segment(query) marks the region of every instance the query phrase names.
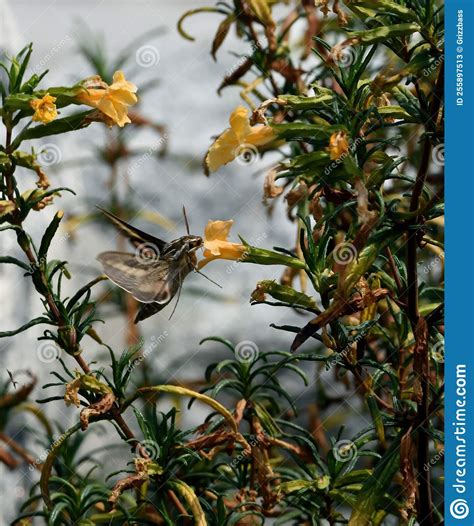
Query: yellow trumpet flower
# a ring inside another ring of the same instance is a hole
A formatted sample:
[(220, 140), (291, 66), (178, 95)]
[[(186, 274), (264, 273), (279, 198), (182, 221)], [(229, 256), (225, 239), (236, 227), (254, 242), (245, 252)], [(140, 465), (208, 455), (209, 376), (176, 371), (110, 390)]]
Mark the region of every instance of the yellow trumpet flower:
[(199, 262), (198, 267), (201, 268), (211, 261), (216, 259), (239, 260), (247, 252), (247, 247), (240, 243), (234, 243), (227, 240), (228, 236), (234, 220), (219, 221), (209, 221), (205, 229), (204, 236), (204, 259)]
[(79, 94), (77, 98), (79, 102), (97, 109), (107, 116), (111, 121), (121, 127), (132, 121), (128, 116), (128, 107), (136, 104), (138, 100), (136, 94), (137, 89), (136, 85), (126, 80), (123, 71), (116, 71), (113, 77), (113, 83), (110, 85), (105, 84), (99, 77), (84, 83), (85, 91)]
[(30, 101), (30, 105), (34, 112), (32, 120), (36, 122), (41, 122), (47, 124), (55, 119), (58, 115), (57, 110), (55, 103), (57, 99), (47, 93), (41, 98)]
[(198, 262), (198, 269), (202, 268), (210, 262), (216, 259), (220, 259), (267, 265), (283, 265), (299, 269), (306, 269), (305, 262), (296, 257), (289, 256), (278, 252), (252, 246), (244, 242), (238, 243), (228, 241), (229, 232), (233, 224), (233, 220), (219, 221), (209, 221), (205, 229), (204, 236), (204, 259)]
[(230, 162), (240, 155), (244, 153), (246, 149), (253, 150), (257, 147), (268, 143), (275, 139), (276, 135), (270, 126), (264, 125), (250, 125), (249, 112), (247, 108), (239, 105), (232, 113), (229, 119), (230, 127), (226, 130), (217, 138), (208, 151), (205, 161), (206, 167), (209, 172), (214, 172), (220, 167)]

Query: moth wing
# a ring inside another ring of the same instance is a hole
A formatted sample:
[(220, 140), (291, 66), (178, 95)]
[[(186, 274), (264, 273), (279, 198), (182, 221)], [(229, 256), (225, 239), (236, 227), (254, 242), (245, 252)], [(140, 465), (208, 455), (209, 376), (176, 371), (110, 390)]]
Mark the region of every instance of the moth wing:
[(163, 260), (167, 266), (167, 271), (161, 283), (161, 286), (156, 290), (155, 303), (167, 305), (175, 295), (182, 285), (183, 278), (181, 274), (181, 267), (180, 262), (176, 262), (172, 260)]
[(160, 239), (134, 227), (113, 214), (99, 207), (97, 207), (120, 231), (130, 239), (135, 246), (141, 244), (148, 242), (156, 246), (161, 254), (167, 243)]
[[(181, 288), (185, 278), (192, 268), (187, 263), (177, 262), (170, 262), (170, 269), (167, 281), (164, 285), (162, 296), (163, 301), (143, 304), (140, 308), (134, 321), (137, 323), (151, 316), (160, 311), (170, 303), (172, 299)], [(166, 292), (169, 292), (169, 296), (167, 296)]]
[(149, 303), (156, 302), (161, 304), (169, 302), (175, 292), (170, 279), (170, 266), (168, 261), (164, 260), (158, 260), (152, 264), (140, 263), (133, 254), (118, 252), (104, 252), (97, 256), (98, 261), (102, 264), (104, 271), (108, 278), (118, 286), (131, 294), (134, 298), (143, 303)]

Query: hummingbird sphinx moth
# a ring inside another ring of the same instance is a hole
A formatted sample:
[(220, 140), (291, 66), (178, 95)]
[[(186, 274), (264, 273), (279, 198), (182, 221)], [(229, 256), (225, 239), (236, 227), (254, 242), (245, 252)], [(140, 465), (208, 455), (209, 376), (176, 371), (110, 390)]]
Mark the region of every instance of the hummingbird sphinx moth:
[(145, 319), (160, 311), (169, 304), (175, 295), (180, 293), (183, 281), (192, 270), (197, 270), (197, 259), (195, 251), (204, 245), (202, 237), (190, 235), (188, 222), (183, 206), (187, 234), (177, 239), (167, 242), (140, 230), (134, 227), (106, 210), (100, 209), (105, 215), (131, 242), (135, 247), (135, 254), (113, 251), (101, 252), (96, 259), (102, 264), (104, 273), (112, 282), (132, 295), (142, 305), (135, 319), (135, 323)]

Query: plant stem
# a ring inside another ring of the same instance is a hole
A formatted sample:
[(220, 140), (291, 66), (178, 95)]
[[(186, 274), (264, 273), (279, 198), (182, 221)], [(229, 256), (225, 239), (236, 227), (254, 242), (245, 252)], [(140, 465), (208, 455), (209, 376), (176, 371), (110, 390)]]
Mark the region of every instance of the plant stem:
[[(428, 345), (426, 341), (421, 347), (425, 356), (419, 358), (425, 365), (420, 381), (422, 393), (421, 400), (418, 405), (418, 426), (417, 465), (419, 489), (418, 494), (418, 521), (429, 526), (434, 525), (432, 496), (429, 472), (424, 471), (423, 466), (429, 464), (429, 436), (424, 428), (427, 424), (429, 403), (429, 388), (430, 390)], [(407, 286), (406, 297), (408, 308), (408, 313), (415, 337), (419, 337), (420, 327), (419, 301), (418, 294), (417, 257), (418, 237), (416, 229), (420, 223), (420, 218), (418, 214), (410, 224), (416, 230), (408, 232), (407, 255)], [(432, 150), (432, 137), (426, 135), (424, 140), (420, 163), (410, 202), (410, 212), (416, 212), (419, 208), (419, 203), (429, 168)], [(435, 86), (429, 106), (430, 121), (427, 125), (433, 125), (435, 129), (442, 99), (444, 82), (444, 64), (441, 63)]]
[[(13, 221), (21, 229), (18, 233), (17, 237), (19, 246), (25, 254), (32, 268), (38, 269), (40, 277), (44, 290), (37, 290), (45, 299), (52, 315), (59, 327), (65, 326), (65, 321), (50, 290), (46, 276), (40, 265), (33, 251), (28, 237), (22, 226), (22, 222), (19, 218)], [(123, 418), (120, 412), (119, 406), (115, 403), (110, 412), (112, 418), (130, 443), (132, 447), (136, 447), (140, 444)], [(14, 200), (13, 176), (14, 166), (11, 170), (5, 173), (5, 179), (7, 190), (7, 195), (9, 199)], [(86, 374), (91, 374), (91, 370), (81, 354), (71, 353), (81, 369)], [(9, 151), (11, 145), (12, 129), (6, 121), (6, 151)]]

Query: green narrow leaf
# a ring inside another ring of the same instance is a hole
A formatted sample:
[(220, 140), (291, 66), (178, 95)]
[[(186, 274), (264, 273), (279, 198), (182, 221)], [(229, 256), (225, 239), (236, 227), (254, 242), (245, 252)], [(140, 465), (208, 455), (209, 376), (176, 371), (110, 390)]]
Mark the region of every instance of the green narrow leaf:
[(68, 438), (81, 428), (81, 423), (77, 423), (63, 434), (52, 444), (45, 462), (44, 462), (41, 473), (40, 484), (41, 494), (46, 505), (50, 510), (53, 505), (50, 495), (49, 488), (49, 480), (51, 477), (52, 467), (61, 447)]
[(60, 222), (63, 217), (64, 213), (63, 211), (58, 211), (53, 218), (51, 222), (48, 226), (42, 238), (38, 254), (39, 259), (41, 260), (46, 258), (52, 240), (59, 226)]
[(420, 31), (420, 25), (413, 23), (406, 23), (402, 24), (397, 24), (385, 26), (381, 26), (374, 29), (359, 31), (350, 32), (350, 38), (355, 38), (360, 42), (364, 44), (372, 44), (392, 38), (411, 35)]
[(57, 194), (59, 195), (61, 191), (66, 191), (76, 195), (72, 189), (65, 187), (61, 187), (53, 189), (47, 191), (43, 191), (39, 189), (36, 189), (31, 192), (26, 200), (26, 204), (29, 209), (31, 209), (38, 203), (47, 197)]
[(40, 125), (24, 130), (16, 139), (13, 146), (18, 147), (21, 142), (25, 140), (35, 139), (43, 137), (65, 133), (81, 129), (88, 126), (91, 122), (87, 118), (93, 110), (91, 111), (79, 112), (66, 117), (54, 120), (48, 124)]
[(385, 15), (389, 13), (392, 13), (399, 16), (401, 18), (407, 20), (416, 20), (418, 14), (412, 9), (410, 9), (391, 0), (356, 0), (350, 3), (354, 5), (367, 8), (375, 12), (379, 12)]
[(28, 272), (31, 272), (31, 267), (27, 264), (18, 259), (11, 256), (0, 256), (0, 264), (14, 264), (22, 268)]
[(260, 301), (261, 295), (269, 294), (273, 298), (294, 307), (300, 307), (312, 310), (317, 310), (315, 299), (302, 292), (296, 290), (291, 287), (279, 284), (274, 280), (262, 280), (257, 283), (257, 288), (251, 295), (252, 300), (258, 303)]
[(69, 311), (78, 301), (81, 297), (89, 291), (92, 287), (98, 283), (107, 279), (106, 275), (101, 275), (96, 278), (92, 280), (84, 286), (80, 288), (72, 298), (68, 302), (66, 308)]
[(367, 404), (369, 408), (379, 440), (383, 443), (385, 443), (385, 434), (383, 421), (381, 413), (376, 399), (373, 395), (369, 394), (366, 398)]
[(16, 92), (20, 87), (22, 80), (30, 59), (33, 50), (32, 43), (27, 45), (17, 57), (18, 59), (22, 54), (22, 53), (26, 51), (26, 53), (22, 60), (21, 64), (18, 71), (14, 88)]
[(332, 90), (318, 87), (320, 92), (320, 94), (316, 96), (310, 96), (282, 95), (278, 96), (276, 102), (284, 106), (288, 106), (292, 109), (299, 110), (311, 110), (326, 106), (333, 101), (335, 94)]
[(52, 321), (45, 317), (39, 317), (30, 321), (19, 328), (15, 330), (9, 331), (0, 332), (0, 338), (9, 337), (16, 335), (28, 329), (29, 328), (39, 324), (46, 323), (50, 324), (51, 322)]
[(275, 133), (282, 139), (310, 139), (328, 142), (332, 134), (339, 131), (347, 131), (343, 126), (339, 125), (331, 126), (329, 125), (324, 127), (320, 125), (315, 125), (303, 122), (291, 122), (293, 123), (275, 124), (271, 125)]
[(376, 465), (373, 475), (368, 477), (358, 494), (356, 502), (348, 524), (348, 526), (370, 526), (372, 523), (372, 516), (376, 512), (381, 501), (393, 480), (393, 479), (399, 468), (399, 448), (401, 437), (404, 431), (401, 431), (390, 447)]

